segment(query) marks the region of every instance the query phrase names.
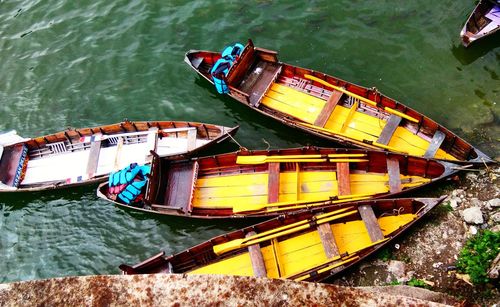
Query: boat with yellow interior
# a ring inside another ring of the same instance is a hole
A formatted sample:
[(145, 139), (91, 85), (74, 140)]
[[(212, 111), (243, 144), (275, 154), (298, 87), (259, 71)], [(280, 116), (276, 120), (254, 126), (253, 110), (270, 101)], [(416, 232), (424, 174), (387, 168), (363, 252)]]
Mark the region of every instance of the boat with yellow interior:
[(346, 204), (324, 207), (319, 210), (309, 210), (281, 216), (271, 220), (213, 238), (179, 253), (169, 256), (162, 252), (134, 266), (121, 265), (120, 268), (124, 274), (177, 273), (188, 274), (223, 274), (288, 279), (299, 281), (319, 281), (336, 274), (348, 267), (357, 263), (386, 244), (391, 240), (402, 233), (444, 199), (428, 198), (377, 200), (362, 201)]
[(97, 195), (120, 206), (153, 213), (201, 218), (231, 218), (273, 216), (288, 212), (346, 202), (391, 196), (417, 188), (447, 177), (462, 168), (453, 163), (391, 153), (357, 149), (304, 147), (292, 149), (241, 151), (213, 156), (180, 160), (154, 156), (146, 189), (141, 201), (128, 205), (113, 199), (113, 195), (107, 183), (100, 184)]
[(309, 69), (298, 67), (278, 61), (277, 52), (256, 47), (250, 39), (244, 48), (234, 46), (235, 52), (227, 52), (228, 47), (221, 53), (209, 51), (192, 50), (186, 53), (185, 60), (199, 75), (215, 85), (219, 93), (225, 93), (247, 106), (265, 115), (280, 121), (289, 126), (347, 145), (402, 153), (417, 156), (459, 162), (485, 163), (492, 162), (489, 157), (446, 128), (429, 118), (389, 97), (382, 94), (375, 88), (369, 89), (329, 75)]

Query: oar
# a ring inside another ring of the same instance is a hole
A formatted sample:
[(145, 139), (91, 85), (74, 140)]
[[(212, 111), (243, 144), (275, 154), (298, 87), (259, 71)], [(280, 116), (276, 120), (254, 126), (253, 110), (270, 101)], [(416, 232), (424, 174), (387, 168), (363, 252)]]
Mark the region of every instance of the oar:
[(293, 206), (287, 207), (283, 207), (267, 209), (265, 212), (268, 213), (280, 212), (281, 211), (295, 210), (312, 208), (320, 206), (336, 204), (338, 203), (351, 202), (369, 199), (371, 197), (355, 197), (357, 198), (352, 198), (334, 201), (330, 201), (326, 202), (309, 204), (303, 205)]
[[(254, 240), (258, 238), (272, 234), (278, 232), (292, 228), (305, 224), (309, 222), (309, 220), (305, 220), (297, 222), (287, 225), (283, 226), (273, 229), (242, 239), (236, 239), (229, 242), (236, 242), (234, 241), (240, 242), (239, 244), (247, 242), (250, 240)], [(340, 209), (327, 213), (321, 214), (316, 217), (316, 219), (321, 218), (325, 218), (334, 215), (342, 213), (349, 210), (353, 209), (353, 207), (347, 207), (345, 208)]]
[[(310, 203), (327, 202), (331, 201), (331, 198), (326, 199), (322, 199), (308, 200), (298, 200), (286, 202), (265, 203), (263, 204), (247, 204), (241, 205), (237, 202), (233, 207), (233, 212), (235, 213), (261, 210), (267, 207), (273, 207), (290, 206), (306, 204)], [(341, 200), (354, 198), (367, 196), (371, 196), (373, 194), (352, 194), (350, 195), (341, 195), (337, 196), (337, 199)]]
[[(373, 101), (361, 96), (344, 89), (341, 87), (336, 86), (326, 81), (316, 77), (308, 74), (304, 74), (304, 77), (308, 79), (312, 80), (334, 89), (366, 103), (372, 106), (377, 107), (377, 103)], [(388, 112), (389, 113), (402, 117), (410, 121), (417, 123), (420, 121), (417, 119), (388, 107), (384, 107), (384, 110)]]
[(394, 147), (378, 143), (375, 141), (368, 143), (366, 142), (362, 139), (339, 132), (337, 132), (320, 127), (316, 126), (306, 123), (300, 122), (296, 122), (296, 124), (300, 125), (334, 136), (339, 136), (348, 139), (353, 140), (362, 146), (372, 145), (373, 147), (377, 147), (395, 152), (399, 152), (405, 154), (407, 154), (407, 152), (402, 151)]
[(313, 220), (306, 220), (304, 224), (288, 229), (278, 232), (273, 233), (268, 235), (253, 239), (249, 239), (245, 241), (242, 239), (238, 239), (214, 246), (213, 250), (216, 255), (220, 255), (227, 252), (237, 249), (246, 247), (266, 241), (275, 238), (287, 235), (303, 230), (310, 228), (311, 226), (328, 222), (357, 213), (357, 210), (353, 210), (351, 211), (332, 216), (320, 219), (316, 219), (314, 223), (309, 223)]
[[(344, 264), (353, 260), (359, 259), (358, 253), (361, 251), (374, 246), (382, 243), (390, 239), (389, 237), (371, 243), (356, 251), (348, 255), (343, 261), (339, 263), (335, 263), (331, 265), (316, 271), (316, 274), (322, 273)], [(300, 273), (295, 273), (281, 278), (292, 279), (296, 281), (301, 281), (309, 278), (314, 273), (310, 273), (306, 275), (300, 276), (305, 273), (311, 269)], [(341, 256), (338, 256), (327, 260), (317, 266), (317, 267), (327, 265), (338, 260), (342, 258)]]
[[(349, 159), (343, 159), (348, 161), (341, 161), (342, 158), (352, 158), (365, 157), (367, 154), (330, 154), (326, 155), (314, 154), (309, 155), (293, 155), (271, 156), (262, 155), (244, 156), (238, 156), (236, 162), (238, 164), (261, 164), (271, 162), (284, 162), (325, 162), (325, 160), (330, 159), (329, 161), (334, 162), (349, 162)], [(363, 162), (355, 160), (350, 162)], [(339, 161), (331, 160), (332, 159), (339, 159)]]

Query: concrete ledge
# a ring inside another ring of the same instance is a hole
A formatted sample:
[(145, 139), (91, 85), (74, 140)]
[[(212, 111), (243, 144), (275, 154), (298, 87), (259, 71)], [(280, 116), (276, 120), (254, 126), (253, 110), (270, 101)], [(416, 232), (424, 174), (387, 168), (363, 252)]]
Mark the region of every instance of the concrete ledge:
[(441, 304), (419, 299), (381, 292), (372, 292), (357, 288), (342, 287), (333, 285), (262, 278), (215, 275), (176, 275), (159, 274), (155, 275), (121, 275), (70, 277), (0, 284), (0, 305), (7, 306), (137, 306), (210, 306), (216, 305), (229, 306), (339, 306), (374, 306), (378, 305), (415, 306), (444, 306)]

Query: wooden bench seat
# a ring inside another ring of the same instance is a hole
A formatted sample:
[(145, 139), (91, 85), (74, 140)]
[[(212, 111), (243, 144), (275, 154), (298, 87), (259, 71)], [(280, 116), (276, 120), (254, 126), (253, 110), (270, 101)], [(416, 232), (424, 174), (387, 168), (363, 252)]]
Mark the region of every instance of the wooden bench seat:
[(268, 165), (268, 203), (273, 203), (278, 202), (279, 198), (279, 193), (280, 171), (280, 163), (278, 162), (269, 162)]
[(347, 162), (338, 162), (336, 163), (337, 167), (337, 173), (338, 191), (338, 195), (349, 195), (351, 194), (350, 181), (350, 176), (349, 163)]
[(389, 178), (389, 188), (391, 193), (395, 193), (400, 192), (402, 191), (401, 178), (400, 172), (399, 161), (397, 158), (394, 158), (388, 157), (386, 161), (387, 165), (387, 169)]
[(249, 95), (249, 101), (251, 106), (258, 107), (262, 98), (268, 90), (281, 71), (281, 65), (277, 63), (263, 61), (259, 61), (255, 66), (255, 67), (246, 77), (240, 84), (239, 89)]
[(323, 223), (318, 225), (317, 228), (325, 253), (328, 259), (329, 258), (333, 258), (340, 255), (339, 250), (336, 244), (335, 240), (331, 227), (331, 225), (327, 222), (328, 223)]
[[(248, 246), (248, 249), (254, 275), (256, 277), (267, 277), (267, 272), (262, 252), (261, 251), (261, 250), (259, 243)], [(248, 233), (247, 232), (246, 237), (250, 237), (255, 235), (257, 234), (253, 231), (252, 231)]]
[(433, 158), (436, 154), (446, 137), (446, 135), (442, 132), (438, 130), (437, 130), (433, 136), (433, 137), (429, 145), (429, 146), (424, 155), (424, 158)]
[(388, 145), (389, 142), (400, 123), (402, 119), (401, 117), (396, 115), (392, 114), (389, 118), (380, 135), (377, 141), (377, 143), (385, 145)]
[(334, 90), (328, 99), (326, 103), (318, 117), (314, 123), (314, 125), (321, 127), (324, 127), (333, 111), (339, 102), (341, 98), (343, 93), (338, 91)]
[(97, 133), (95, 140), (91, 142), (89, 153), (89, 157), (87, 163), (87, 167), (86, 172), (88, 176), (88, 178), (92, 178), (96, 174), (101, 147), (101, 135)]
[(168, 168), (166, 189), (164, 199), (164, 206), (176, 208), (181, 208), (184, 213), (190, 213), (192, 210), (192, 201), (198, 170), (198, 161), (188, 161), (190, 162), (178, 163), (174, 163)]
[(364, 223), (369, 235), (371, 241), (374, 242), (384, 239), (384, 236), (381, 229), (377, 219), (375, 215), (371, 206), (367, 205), (363, 205), (358, 207), (358, 210)]

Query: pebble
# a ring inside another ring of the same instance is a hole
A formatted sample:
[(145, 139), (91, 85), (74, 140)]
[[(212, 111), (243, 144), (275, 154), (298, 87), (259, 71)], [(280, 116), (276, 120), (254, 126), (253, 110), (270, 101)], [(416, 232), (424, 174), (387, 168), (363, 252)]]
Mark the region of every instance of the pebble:
[(500, 207), (500, 198), (496, 198), (492, 199), (488, 201), (488, 205), (492, 208), (496, 208)]
[(493, 214), (490, 218), (493, 222), (498, 223), (500, 223), (500, 212), (496, 212), (498, 213)]
[(482, 224), (485, 222), (484, 221), (480, 207), (470, 207), (472, 208), (468, 208), (463, 211), (463, 217), (465, 221), (466, 222), (470, 224)]
[(471, 226), (469, 227), (469, 231), (472, 235), (476, 235), (478, 231), (476, 227), (475, 226)]
[(444, 263), (440, 262), (436, 262), (438, 263), (434, 263), (432, 264), (433, 268), (438, 268)]

